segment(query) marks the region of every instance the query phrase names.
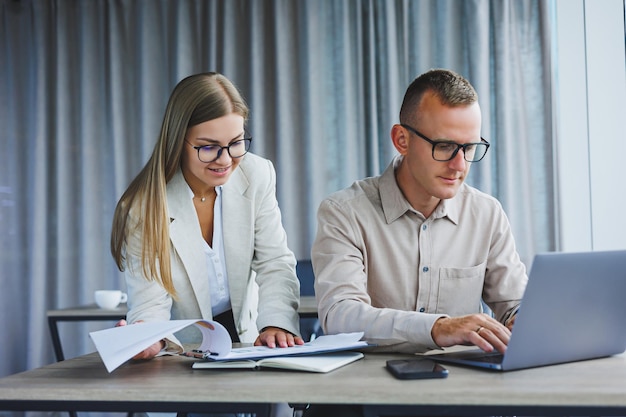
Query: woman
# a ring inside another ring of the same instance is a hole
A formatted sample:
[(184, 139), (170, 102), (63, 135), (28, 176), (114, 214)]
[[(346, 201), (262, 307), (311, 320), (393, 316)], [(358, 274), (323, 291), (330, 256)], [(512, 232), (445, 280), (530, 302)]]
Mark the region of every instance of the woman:
[[(286, 347), (304, 343), (299, 334), (299, 283), (295, 273), (295, 257), (288, 247), (275, 194), (275, 172), (271, 162), (248, 152), (251, 140), (244, 128), (248, 115), (248, 108), (234, 85), (225, 77), (216, 73), (204, 73), (186, 77), (173, 90), (166, 109), (159, 138), (150, 159), (122, 196), (114, 214), (110, 249), (118, 267), (125, 272), (128, 296), (128, 323), (159, 320), (204, 318), (219, 321), (228, 329), (234, 342), (253, 342), (258, 345)], [(181, 351), (181, 342), (195, 342), (193, 334), (179, 334), (180, 341), (173, 336), (154, 345), (137, 355), (135, 359), (151, 359), (163, 349)]]

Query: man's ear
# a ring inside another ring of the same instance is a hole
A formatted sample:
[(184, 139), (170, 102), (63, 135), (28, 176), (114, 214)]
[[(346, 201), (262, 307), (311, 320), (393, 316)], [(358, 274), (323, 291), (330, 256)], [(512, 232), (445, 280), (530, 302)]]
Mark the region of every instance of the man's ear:
[(398, 124), (394, 124), (391, 130), (391, 138), (395, 148), (401, 155), (405, 155), (408, 151), (409, 141), (409, 136), (408, 138), (409, 132), (405, 128)]

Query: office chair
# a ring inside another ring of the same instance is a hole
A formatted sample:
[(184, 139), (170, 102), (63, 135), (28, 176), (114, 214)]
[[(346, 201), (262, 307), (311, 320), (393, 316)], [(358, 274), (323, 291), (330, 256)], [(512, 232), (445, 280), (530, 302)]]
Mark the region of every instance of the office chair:
[[(314, 275), (311, 260), (306, 259), (297, 261), (296, 272), (300, 282), (300, 296), (315, 296), (314, 287)], [(300, 327), (302, 338), (306, 343), (323, 334), (319, 320), (316, 318), (300, 318)]]

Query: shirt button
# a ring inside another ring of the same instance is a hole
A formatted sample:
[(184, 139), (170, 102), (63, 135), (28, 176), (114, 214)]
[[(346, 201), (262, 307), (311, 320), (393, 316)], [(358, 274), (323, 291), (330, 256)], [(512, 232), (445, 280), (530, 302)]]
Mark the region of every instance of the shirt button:
[(422, 225), (422, 230), (426, 231), (425, 230), (427, 229), (427, 225)]
[(430, 269), (426, 266), (424, 267), (423, 268), (423, 272), (428, 272), (429, 270)]
[(423, 307), (419, 309), (419, 312), (425, 312), (425, 308)]

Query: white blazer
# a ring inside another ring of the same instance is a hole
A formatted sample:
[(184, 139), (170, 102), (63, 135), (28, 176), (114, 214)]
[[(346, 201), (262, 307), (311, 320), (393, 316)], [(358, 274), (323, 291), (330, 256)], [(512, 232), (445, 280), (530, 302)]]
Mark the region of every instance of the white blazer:
[[(289, 250), (276, 197), (275, 171), (271, 162), (248, 152), (223, 188), (222, 207), (225, 258), (233, 314), (240, 341), (246, 343), (253, 342), (263, 328), (270, 326), (282, 328), (299, 336), (299, 282), (295, 273), (296, 256)], [(203, 248), (205, 244), (187, 184), (180, 169), (167, 184), (167, 200), (170, 224), (172, 279), (179, 298), (175, 301), (159, 284), (144, 277), (141, 266), (141, 237), (139, 233), (129, 234), (126, 250), (126, 278), (129, 311), (127, 317), (128, 322), (199, 318), (213, 319), (207, 266)], [(199, 334), (188, 331), (177, 334), (182, 342), (196, 342)]]

